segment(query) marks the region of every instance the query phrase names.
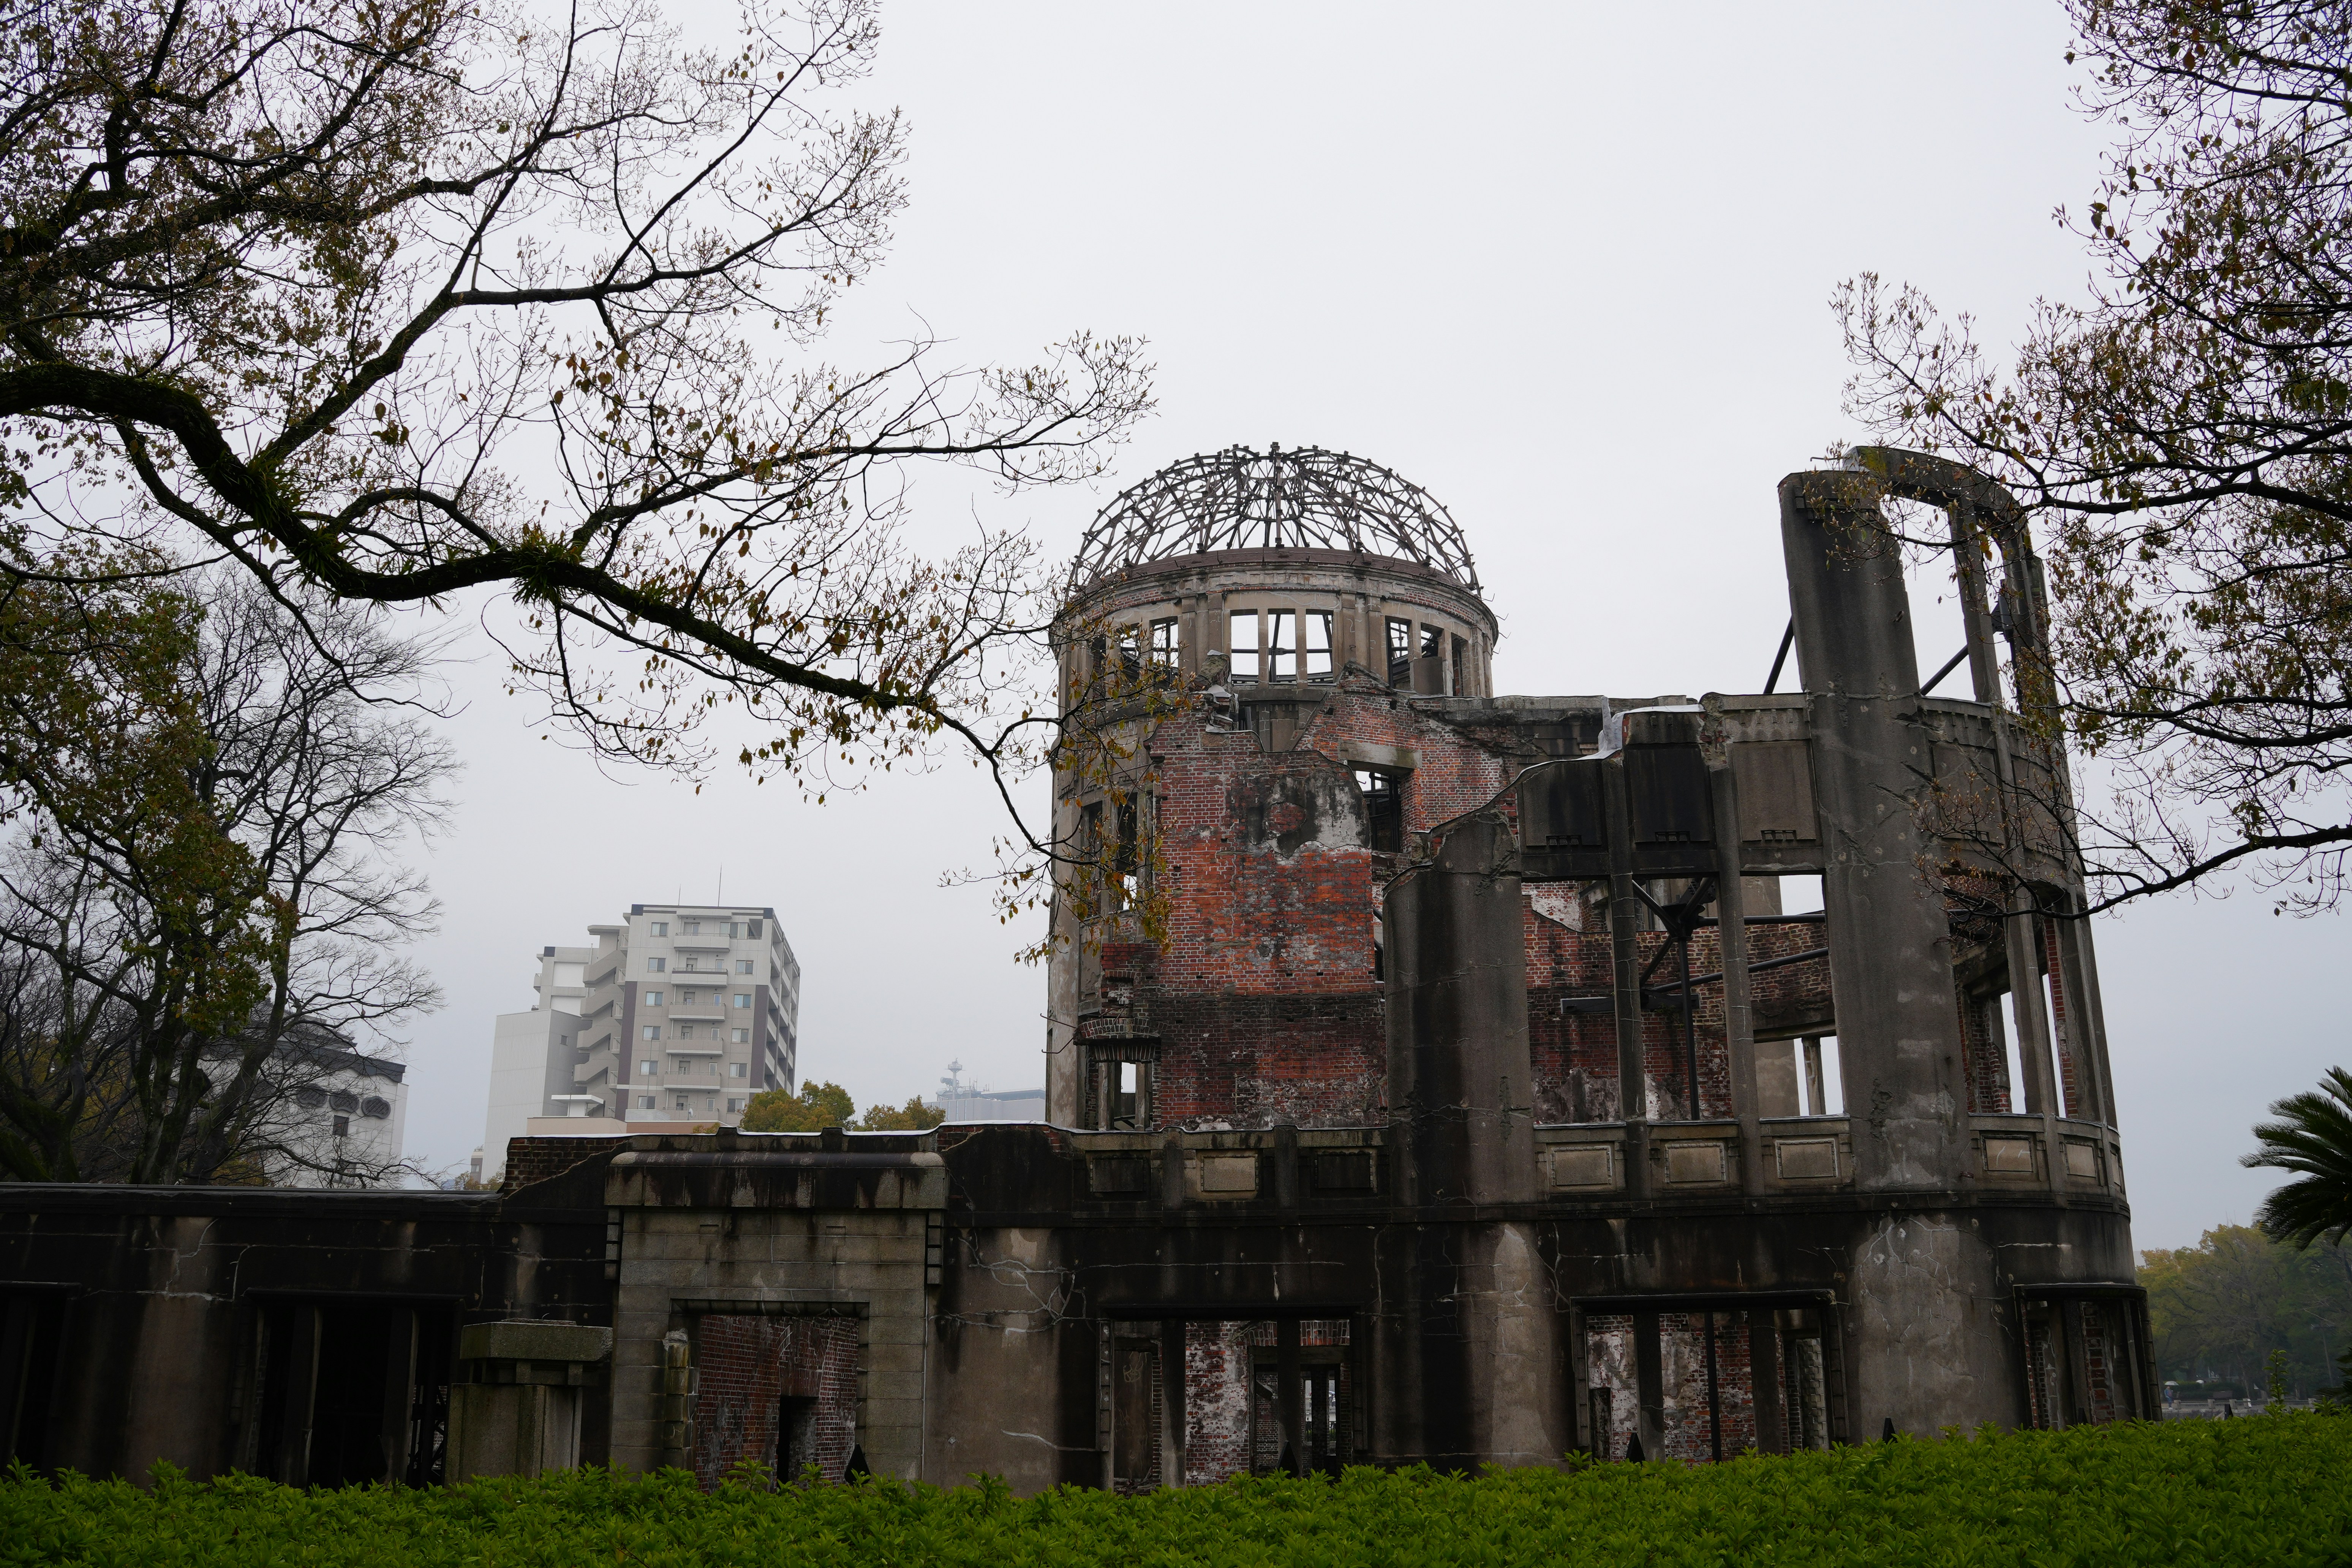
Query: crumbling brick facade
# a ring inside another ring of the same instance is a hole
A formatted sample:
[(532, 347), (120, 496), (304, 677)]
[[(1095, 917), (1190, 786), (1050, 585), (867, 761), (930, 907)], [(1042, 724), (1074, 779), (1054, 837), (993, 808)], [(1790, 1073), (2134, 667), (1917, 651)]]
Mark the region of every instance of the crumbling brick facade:
[(747, 1461), (769, 1468), (782, 1484), (798, 1484), (812, 1466), (822, 1480), (839, 1481), (852, 1457), (857, 1394), (857, 1335), (855, 1321), (845, 1317), (712, 1314), (698, 1319), (695, 1355), (698, 1385), (695, 1406), (694, 1471), (706, 1490), (715, 1487), (736, 1465)]

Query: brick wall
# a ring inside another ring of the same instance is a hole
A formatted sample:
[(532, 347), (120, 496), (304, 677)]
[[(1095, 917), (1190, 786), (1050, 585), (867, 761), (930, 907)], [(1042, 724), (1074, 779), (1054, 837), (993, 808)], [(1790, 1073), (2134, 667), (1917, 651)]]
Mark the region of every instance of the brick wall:
[(1251, 1469), (1250, 1371), (1252, 1363), (1251, 1323), (1192, 1321), (1185, 1324), (1184, 1486), (1212, 1485)]
[[(1664, 1401), (1664, 1454), (1659, 1457), (1702, 1463), (1713, 1458), (1715, 1426), (1710, 1424), (1706, 1351), (1706, 1314), (1663, 1313), (1660, 1319), (1662, 1383)], [(1714, 1313), (1715, 1405), (1724, 1458), (1732, 1458), (1757, 1442), (1749, 1335), (1745, 1312)]]
[(559, 1175), (586, 1160), (607, 1157), (622, 1145), (615, 1136), (553, 1137), (550, 1136), (519, 1137), (509, 1139), (502, 1190), (509, 1192)]
[[(1199, 713), (1165, 721), (1149, 743), (1161, 783), (1155, 813), (1171, 917), (1164, 951), (1130, 940), (1101, 949), (1103, 1027), (1158, 1039), (1154, 1124), (1164, 1127), (1376, 1124), (1385, 1117), (1385, 993), (1373, 976), (1375, 918), (1381, 887), (1400, 861), (1370, 850), (1349, 759), (1365, 746), (1413, 753), (1402, 793), (1405, 831), (1422, 831), (1494, 800), (1519, 770), (1543, 757), (1524, 733), (1507, 724), (1480, 724), (1353, 679), (1331, 687), (1307, 717), (1296, 750), (1266, 753), (1253, 732), (1210, 730)], [(1608, 1014), (1562, 1016), (1561, 998), (1610, 992), (1612, 952), (1606, 929), (1578, 929), (1576, 899), (1548, 889), (1532, 899), (1527, 924), (1530, 1040), (1539, 1122), (1619, 1120), (1615, 1027)], [(1690, 1115), (1689, 1056), (1678, 1011), (1648, 1013), (1643, 1025), (1650, 1117), (1675, 1121)], [(1752, 985), (1759, 1030), (1818, 1020), (1829, 1014), (1826, 959), (1755, 975)], [(1732, 1114), (1720, 982), (1697, 987), (1695, 1016), (1700, 1116)], [(1790, 920), (1749, 927), (1751, 958), (1780, 957), (1822, 945), (1821, 923)], [(1720, 971), (1717, 935), (1702, 931), (1691, 944), (1693, 974)], [(1653, 987), (1671, 983), (1678, 969), (1669, 955), (1650, 977)], [(1644, 963), (1666, 943), (1663, 932), (1641, 937)]]
[[(857, 1325), (851, 1318), (824, 1316), (709, 1315), (698, 1319), (695, 1347), (698, 1390), (695, 1405), (694, 1472), (705, 1490), (715, 1489), (731, 1466), (746, 1458), (772, 1468), (778, 1461), (778, 1419), (786, 1398), (814, 1400), (813, 1457), (824, 1480), (839, 1481), (856, 1444)], [(797, 1483), (798, 1474), (778, 1479)]]
[(2007, 995), (1974, 996), (1960, 993), (1958, 1005), (1969, 1112), (1980, 1114), (2008, 1113), (2012, 1110), (2011, 1090), (2008, 1068), (2006, 1038), (1999, 1011), (2007, 1005)]

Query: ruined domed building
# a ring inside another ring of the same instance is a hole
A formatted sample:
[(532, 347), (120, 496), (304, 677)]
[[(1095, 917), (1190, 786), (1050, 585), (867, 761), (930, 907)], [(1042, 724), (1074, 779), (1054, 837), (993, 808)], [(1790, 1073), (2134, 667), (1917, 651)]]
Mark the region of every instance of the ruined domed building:
[[(138, 1474), (160, 1456), (201, 1476), (236, 1466), (296, 1481), (526, 1471), (582, 1460), (720, 1476), (739, 1459), (950, 1482), (986, 1470), (1029, 1492), (1066, 1481), (1129, 1489), (1349, 1463), (1559, 1464), (1570, 1453), (1699, 1460), (1980, 1424), (2050, 1426), (2156, 1414), (2081, 869), (2068, 852), (2065, 760), (2044, 743), (2042, 592), (2023, 515), (2000, 487), (1948, 462), (1878, 448), (1780, 483), (1790, 632), (1762, 693), (1507, 696), (1495, 690), (1496, 629), (1462, 530), (1415, 485), (1345, 453), (1234, 449), (1181, 462), (1114, 500), (1073, 566), (1059, 671), (1076, 746), (1055, 781), (1056, 822), (1078, 854), (1053, 914), (1046, 1124), (950, 1124), (929, 1133), (520, 1138), (499, 1194), (0, 1188), (0, 1420), (33, 1463)], [(1968, 627), (1966, 647), (1925, 679), (1882, 505), (1897, 497), (1943, 511)]]

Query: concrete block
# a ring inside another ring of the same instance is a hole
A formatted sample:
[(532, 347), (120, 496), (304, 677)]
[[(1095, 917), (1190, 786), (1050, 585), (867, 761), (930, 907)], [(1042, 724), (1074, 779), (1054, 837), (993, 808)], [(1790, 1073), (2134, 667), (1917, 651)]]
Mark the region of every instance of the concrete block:
[(459, 1331), (459, 1359), (593, 1363), (604, 1361), (613, 1344), (612, 1329), (552, 1321), (507, 1321), (467, 1325)]

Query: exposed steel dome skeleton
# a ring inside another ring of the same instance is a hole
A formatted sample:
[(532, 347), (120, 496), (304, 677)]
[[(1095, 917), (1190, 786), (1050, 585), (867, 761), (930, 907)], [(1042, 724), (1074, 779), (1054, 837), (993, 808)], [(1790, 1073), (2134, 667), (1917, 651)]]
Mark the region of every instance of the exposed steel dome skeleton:
[(1263, 452), (1238, 446), (1178, 461), (1118, 495), (1099, 513), (1083, 539), (1073, 564), (1069, 591), (1074, 595), (1125, 569), (1176, 556), (1212, 552), (1276, 549), (1332, 550), (1411, 561), (1476, 593), (1479, 584), (1466, 541), (1445, 508), (1422, 488), (1367, 459), (1316, 447), (1286, 450), (1276, 444)]

